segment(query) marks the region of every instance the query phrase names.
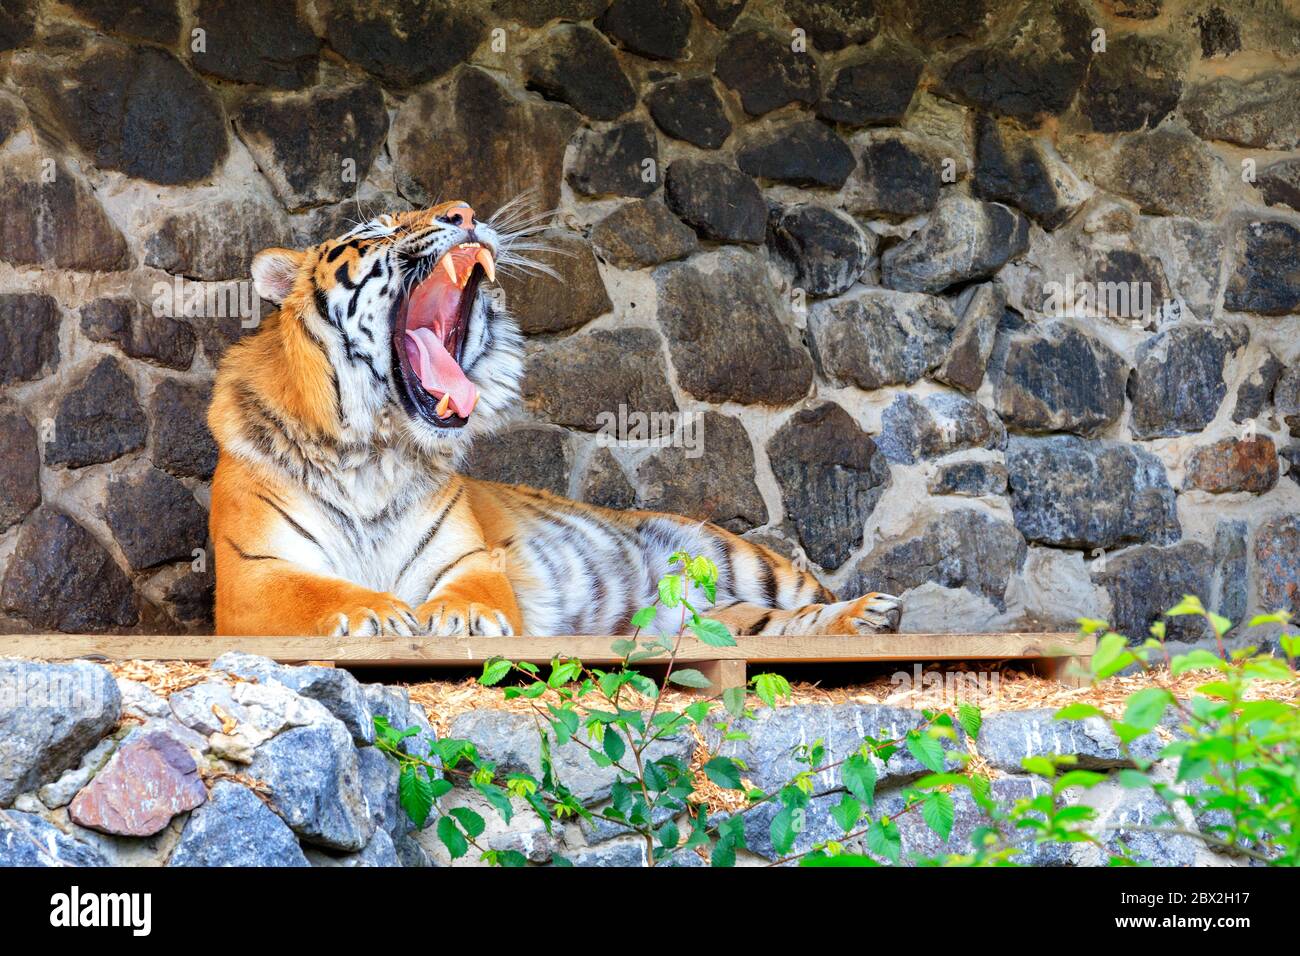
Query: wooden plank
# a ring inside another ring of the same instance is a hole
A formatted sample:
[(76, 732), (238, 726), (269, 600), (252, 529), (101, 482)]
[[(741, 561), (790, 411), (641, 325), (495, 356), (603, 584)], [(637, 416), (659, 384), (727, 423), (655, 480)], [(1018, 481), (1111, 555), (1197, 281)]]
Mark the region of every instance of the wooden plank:
[(701, 694), (711, 697), (721, 695), (724, 690), (747, 686), (747, 669), (746, 662), (742, 660), (699, 661), (696, 667), (711, 682), (709, 687), (701, 690)]
[[(227, 651), (243, 651), (282, 661), (329, 661), (348, 666), (473, 666), (495, 656), (543, 663), (557, 656), (575, 657), (592, 664), (609, 664), (619, 660), (610, 648), (615, 637), (586, 635), (534, 637), (384, 638), (286, 636), (266, 637), (221, 637), (198, 635), (82, 635), (50, 634), (0, 636), (0, 655), (57, 660), (82, 658), (209, 661)], [(717, 648), (687, 636), (681, 642), (678, 660), (693, 662), (733, 660), (754, 663), (983, 660), (1089, 657), (1096, 646), (1094, 637), (1065, 632), (992, 634), (885, 634), (861, 636), (824, 635), (740, 637), (735, 647)]]

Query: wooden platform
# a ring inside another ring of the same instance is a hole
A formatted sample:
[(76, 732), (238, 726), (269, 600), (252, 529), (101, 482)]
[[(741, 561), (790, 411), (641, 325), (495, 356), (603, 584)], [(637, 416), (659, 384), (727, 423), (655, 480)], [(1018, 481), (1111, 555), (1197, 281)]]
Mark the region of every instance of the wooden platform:
[[(207, 662), (228, 651), (243, 651), (285, 662), (327, 662), (350, 668), (373, 666), (424, 668), (473, 667), (495, 656), (543, 664), (557, 657), (576, 658), (588, 664), (609, 665), (619, 660), (610, 647), (617, 637), (590, 636), (426, 638), (226, 637), (171, 635), (79, 635), (51, 634), (0, 636), (0, 655), (53, 660), (177, 660)], [(712, 692), (746, 683), (748, 666), (819, 663), (828, 665), (845, 662), (1033, 661), (1040, 673), (1077, 684), (1095, 648), (1095, 638), (1070, 632), (988, 634), (885, 634), (865, 636), (780, 636), (740, 637), (736, 646), (717, 648), (688, 637), (682, 640), (677, 659), (700, 670), (713, 681)]]

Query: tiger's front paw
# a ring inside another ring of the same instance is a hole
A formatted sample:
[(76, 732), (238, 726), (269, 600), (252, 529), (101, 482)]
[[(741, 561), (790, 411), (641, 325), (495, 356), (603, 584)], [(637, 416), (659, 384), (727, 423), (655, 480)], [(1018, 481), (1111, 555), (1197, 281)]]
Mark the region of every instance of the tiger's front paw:
[(897, 631), (901, 617), (902, 609), (901, 599), (893, 595), (876, 592), (872, 592), (856, 600), (844, 603), (845, 610), (836, 620), (835, 633), (854, 634), (889, 633)]
[(434, 598), (419, 607), (415, 613), (421, 627), (421, 633), (437, 637), (462, 636), (513, 636), (514, 630), (506, 614), (502, 611), (485, 604)]
[(399, 636), (410, 637), (421, 633), (420, 623), (414, 611), (404, 602), (386, 595), (378, 595), (377, 599), (330, 613), (322, 623), (321, 632), (335, 637), (352, 636), (372, 637), (385, 636)]

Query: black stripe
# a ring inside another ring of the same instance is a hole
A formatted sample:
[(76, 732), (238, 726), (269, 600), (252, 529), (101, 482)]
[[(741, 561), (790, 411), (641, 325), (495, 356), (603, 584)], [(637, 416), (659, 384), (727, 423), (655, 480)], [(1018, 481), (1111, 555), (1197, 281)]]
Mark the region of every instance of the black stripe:
[(463, 560), (475, 554), (488, 551), (485, 547), (480, 547), (467, 552), (456, 559), (442, 569), (432, 580), (428, 588), (428, 593), (431, 598), (437, 585), (442, 579), (447, 574)]
[(464, 492), (464, 486), (462, 485), (445, 507), (441, 511), (422, 537), (415, 550), (404, 564), (396, 579), (398, 583), (436, 535), (450, 511), (460, 500)]
[(318, 548), (324, 550), (317, 539), (282, 508), (265, 495), (258, 493), (257, 496), (276, 510), (291, 527), (297, 533), (308, 540)]
[(764, 598), (763, 603), (764, 607), (777, 608), (777, 589), (775, 577), (772, 567), (760, 551), (757, 555), (759, 561), (761, 582)]
[(282, 560), (276, 556), (270, 555), (254, 554), (243, 551), (231, 538), (225, 537), (226, 542), (236, 553), (242, 560), (250, 561), (271, 560)]
[(763, 614), (747, 631), (748, 634), (753, 635), (761, 634), (763, 630), (771, 620), (772, 612), (768, 611)]

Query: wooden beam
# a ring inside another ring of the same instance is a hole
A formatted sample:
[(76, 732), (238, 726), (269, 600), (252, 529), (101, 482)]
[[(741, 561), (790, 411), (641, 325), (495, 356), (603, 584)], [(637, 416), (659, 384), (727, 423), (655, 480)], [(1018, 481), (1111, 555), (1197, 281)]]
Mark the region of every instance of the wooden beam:
[[(196, 635), (84, 635), (50, 634), (0, 636), (0, 655), (41, 659), (158, 660), (210, 661), (226, 651), (242, 651), (288, 662), (329, 661), (346, 666), (472, 667), (494, 656), (543, 663), (557, 656), (574, 657), (593, 664), (613, 664), (620, 658), (611, 651), (612, 636), (483, 637), (441, 638), (224, 637)], [(1094, 637), (1065, 632), (990, 634), (885, 634), (862, 636), (825, 635), (740, 637), (736, 646), (717, 648), (690, 637), (682, 639), (677, 660), (693, 662), (738, 661), (756, 664), (894, 661), (962, 661), (1089, 657), (1096, 646)]]
[(701, 661), (695, 667), (711, 682), (709, 687), (701, 690), (702, 695), (713, 697), (721, 695), (724, 690), (747, 686), (747, 668), (745, 660), (729, 660)]

